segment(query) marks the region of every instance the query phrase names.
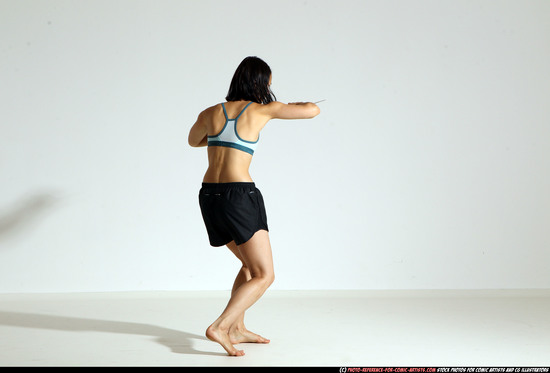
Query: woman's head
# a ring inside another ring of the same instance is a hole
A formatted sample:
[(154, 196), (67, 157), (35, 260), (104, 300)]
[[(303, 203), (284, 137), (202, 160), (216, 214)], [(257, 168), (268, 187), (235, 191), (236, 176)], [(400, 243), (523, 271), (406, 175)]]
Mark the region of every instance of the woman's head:
[(270, 88), (271, 80), (271, 69), (264, 61), (257, 57), (246, 57), (237, 68), (232, 79), (228, 93), (226, 97), (227, 101), (249, 100), (257, 103), (266, 104), (276, 100), (275, 96)]

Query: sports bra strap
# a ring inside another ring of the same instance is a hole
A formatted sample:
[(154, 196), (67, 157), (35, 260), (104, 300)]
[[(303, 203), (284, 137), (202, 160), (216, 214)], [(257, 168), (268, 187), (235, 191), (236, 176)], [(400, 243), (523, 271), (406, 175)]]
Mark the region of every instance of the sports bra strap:
[(222, 103), (222, 104), (224, 115), (226, 119), (227, 121), (228, 119), (228, 117), (224, 103)]
[(259, 140), (259, 133), (257, 141), (248, 141), (240, 138), (237, 129), (237, 125), (238, 119), (246, 109), (252, 102), (251, 100), (240, 112), (235, 119), (229, 119), (227, 113), (224, 102), (222, 105), (225, 117), (226, 118), (224, 126), (220, 132), (216, 135), (209, 135), (207, 141), (208, 146), (219, 146), (228, 147), (240, 150), (252, 155), (253, 155)]
[(235, 119), (238, 119), (241, 115), (247, 108), (252, 102), (251, 100), (241, 111)]
[(232, 118), (234, 119), (229, 119), (227, 113), (224, 103), (222, 103), (223, 111), (224, 111), (224, 115), (227, 121), (228, 120), (234, 120), (238, 119), (241, 115), (252, 102), (251, 100), (241, 111), (237, 116), (238, 117)]

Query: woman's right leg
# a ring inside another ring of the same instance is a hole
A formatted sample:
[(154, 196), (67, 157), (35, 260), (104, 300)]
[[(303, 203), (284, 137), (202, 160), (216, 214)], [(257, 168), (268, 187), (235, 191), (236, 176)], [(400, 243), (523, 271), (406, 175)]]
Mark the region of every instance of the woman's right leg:
[[(245, 313), (243, 312), (235, 323), (231, 326), (229, 332), (231, 344), (246, 343), (269, 343), (270, 340), (252, 332), (247, 329), (244, 323), (244, 319)], [(232, 297), (237, 289), (242, 285), (251, 279), (250, 271), (246, 265), (240, 253), (237, 245), (233, 241), (226, 245), (241, 262), (242, 266), (238, 273), (233, 285), (231, 293)]]
[(272, 255), (268, 232), (264, 230), (258, 230), (250, 240), (238, 247), (241, 258), (250, 272), (251, 279), (235, 289), (225, 309), (217, 320), (207, 329), (206, 334), (208, 338), (221, 344), (224, 349), (231, 355), (239, 356), (244, 354), (243, 350), (238, 350), (230, 343), (229, 331), (232, 325), (238, 322), (241, 315), (253, 304), (261, 297), (274, 280), (274, 275)]

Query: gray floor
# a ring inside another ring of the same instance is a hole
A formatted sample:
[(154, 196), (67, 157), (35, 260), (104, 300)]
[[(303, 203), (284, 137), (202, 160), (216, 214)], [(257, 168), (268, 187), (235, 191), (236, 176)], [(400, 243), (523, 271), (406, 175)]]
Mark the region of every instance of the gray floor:
[(550, 290), (480, 291), (269, 291), (247, 314), (246, 323), (250, 329), (271, 339), (270, 345), (238, 344), (247, 354), (243, 357), (228, 357), (222, 347), (204, 338), (204, 330), (220, 313), (228, 299), (228, 292), (156, 292), (56, 294), (0, 294), (0, 366), (363, 366), (550, 366)]

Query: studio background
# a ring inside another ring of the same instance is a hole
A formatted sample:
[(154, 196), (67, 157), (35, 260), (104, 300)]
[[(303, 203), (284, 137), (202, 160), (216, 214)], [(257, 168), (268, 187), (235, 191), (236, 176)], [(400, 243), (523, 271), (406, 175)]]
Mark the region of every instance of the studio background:
[(486, 289), (550, 288), (550, 71), (550, 1), (291, 1), (168, 1), (120, 0), (60, 1), (0, 0), (0, 292), (68, 292), (229, 289), (240, 265), (227, 248), (210, 248), (198, 204), (198, 191), (207, 164), (206, 149), (187, 146), (187, 133), (202, 109), (223, 101), (233, 73), (244, 56), (257, 55), (273, 69), (273, 91), (281, 102), (322, 100), (320, 116), (310, 120), (270, 122), (262, 133), (250, 172), (265, 198), (276, 272), (273, 289)]

